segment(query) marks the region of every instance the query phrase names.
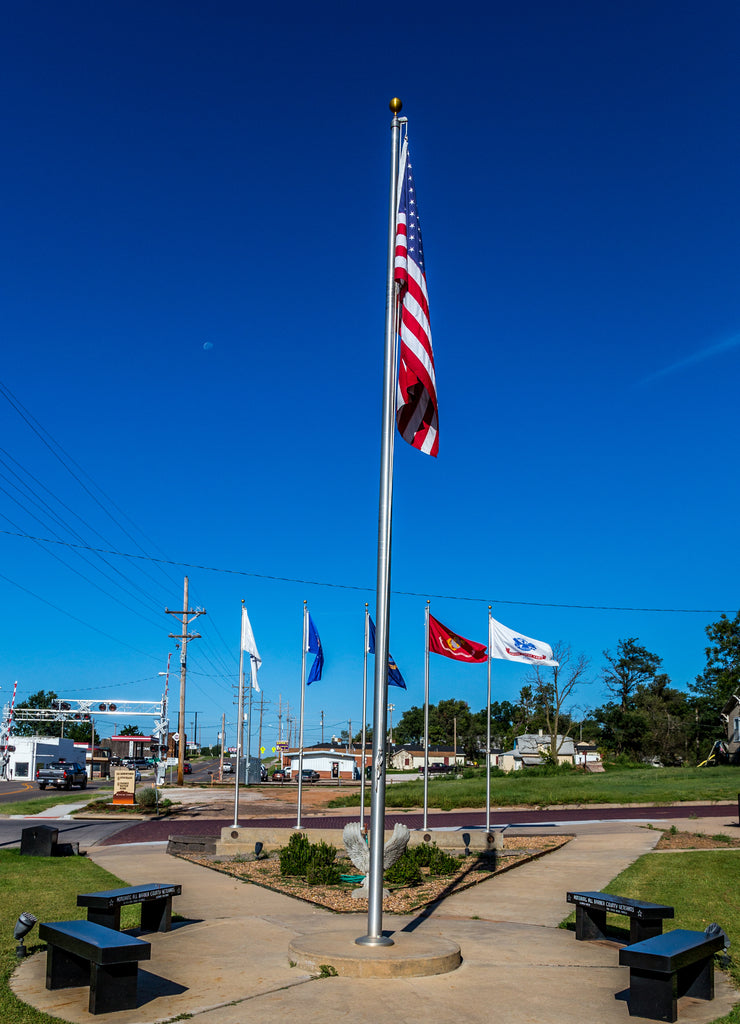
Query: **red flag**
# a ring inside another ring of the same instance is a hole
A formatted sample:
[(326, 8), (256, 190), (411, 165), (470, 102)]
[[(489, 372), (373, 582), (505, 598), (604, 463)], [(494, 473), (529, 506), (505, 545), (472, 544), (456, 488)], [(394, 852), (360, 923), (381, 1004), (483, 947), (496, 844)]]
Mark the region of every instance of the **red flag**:
[(486, 645), (469, 640), (455, 633), (442, 624), (429, 614), (429, 651), (460, 661), (477, 663), (486, 662), (487, 656), (487, 649)]

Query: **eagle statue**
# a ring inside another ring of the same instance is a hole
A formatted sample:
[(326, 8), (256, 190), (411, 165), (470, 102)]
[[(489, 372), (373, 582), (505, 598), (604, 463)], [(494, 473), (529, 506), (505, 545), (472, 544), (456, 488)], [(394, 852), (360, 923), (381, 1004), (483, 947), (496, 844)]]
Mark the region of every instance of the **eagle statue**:
[[(368, 876), (370, 865), (370, 852), (363, 836), (359, 822), (351, 822), (344, 826), (343, 835), (343, 840), (345, 848), (353, 864), (365, 876), (361, 886), (352, 892), (352, 898), (368, 898), (369, 893)], [(407, 847), (410, 837), (410, 830), (405, 824), (397, 822), (394, 826), (393, 834), (384, 846), (383, 867), (384, 871), (396, 863)], [(383, 889), (383, 897), (388, 896), (387, 891)]]

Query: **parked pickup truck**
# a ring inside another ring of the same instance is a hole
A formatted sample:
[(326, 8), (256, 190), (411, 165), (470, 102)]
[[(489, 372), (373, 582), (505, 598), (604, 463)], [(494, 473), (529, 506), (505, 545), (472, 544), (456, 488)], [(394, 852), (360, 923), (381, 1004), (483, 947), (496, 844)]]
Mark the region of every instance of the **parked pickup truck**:
[(38, 766), (36, 770), (36, 779), (42, 791), (48, 786), (52, 786), (58, 789), (63, 788), (69, 790), (74, 786), (78, 786), (84, 789), (87, 785), (87, 773), (85, 767), (78, 763), (59, 760), (43, 766)]

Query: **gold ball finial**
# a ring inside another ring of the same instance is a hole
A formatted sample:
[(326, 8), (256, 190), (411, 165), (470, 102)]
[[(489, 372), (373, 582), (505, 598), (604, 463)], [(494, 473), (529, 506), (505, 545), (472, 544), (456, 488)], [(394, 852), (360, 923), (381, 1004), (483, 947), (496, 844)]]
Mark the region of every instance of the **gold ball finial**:
[(396, 115), (401, 111), (402, 107), (402, 101), (396, 97), (390, 100), (389, 107), (393, 114)]

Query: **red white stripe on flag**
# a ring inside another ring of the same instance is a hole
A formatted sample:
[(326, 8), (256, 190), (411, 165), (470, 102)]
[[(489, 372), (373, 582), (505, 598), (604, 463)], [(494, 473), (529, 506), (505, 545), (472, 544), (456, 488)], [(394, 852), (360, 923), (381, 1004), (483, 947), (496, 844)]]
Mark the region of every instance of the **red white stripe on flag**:
[(405, 138), (402, 149), (399, 178), (399, 200), (397, 217), (395, 259), (395, 279), (398, 287), (400, 352), (396, 415), (399, 432), (408, 443), (433, 457), (438, 454), (438, 416), (435, 374), (423, 249), (412, 170), (408, 153), (408, 143)]

